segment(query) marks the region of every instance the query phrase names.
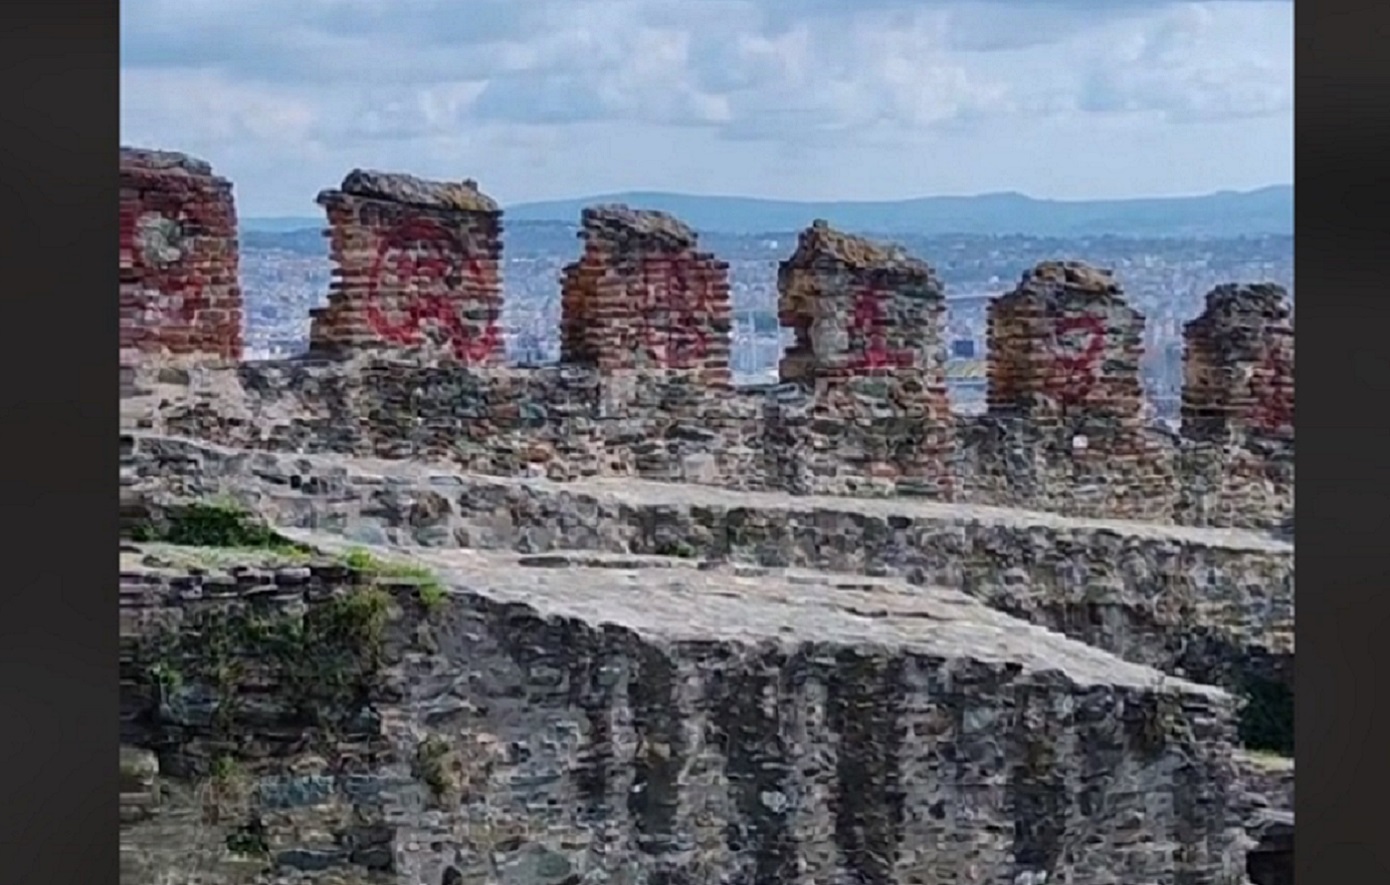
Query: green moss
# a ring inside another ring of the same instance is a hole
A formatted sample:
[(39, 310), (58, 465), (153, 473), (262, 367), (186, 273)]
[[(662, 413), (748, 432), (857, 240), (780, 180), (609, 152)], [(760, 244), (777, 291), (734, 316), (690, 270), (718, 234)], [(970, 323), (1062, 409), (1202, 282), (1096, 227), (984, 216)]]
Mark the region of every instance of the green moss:
[(453, 755), (448, 744), (438, 736), (429, 736), (417, 748), (413, 767), (414, 775), (428, 787), (436, 800), (442, 799), (451, 793), (456, 788), (450, 770), (450, 762)]
[(385, 629), (389, 616), (390, 596), (370, 585), (310, 606), (302, 616), (280, 612), (268, 614), (247, 609), (227, 609), (205, 612), (179, 630), (147, 645), (144, 673), (160, 698), (167, 698), (175, 682), (195, 681), (211, 693), (216, 704), (211, 721), (218, 733), (233, 735), (239, 707), (238, 700), (249, 666), (265, 667), (307, 723), (326, 727), (354, 714), (363, 703), (380, 668)]
[(432, 610), (437, 609), (446, 600), (447, 596), (446, 592), (442, 586), (437, 583), (422, 585), (419, 590), (419, 595), (421, 601), (427, 609)]
[(155, 522), (145, 521), (132, 526), (127, 533), (131, 540), (148, 543), (160, 542), (179, 546), (268, 549), (303, 555), (309, 550), (277, 533), (266, 524), (232, 503), (212, 501), (192, 503), (171, 508), (161, 519)]
[(343, 558), (344, 565), (369, 580), (380, 579), (404, 579), (416, 583), (420, 600), (427, 609), (434, 609), (441, 605), (447, 597), (445, 589), (433, 572), (425, 567), (409, 563), (385, 561), (359, 548), (348, 551)]
[(160, 696), (166, 698), (177, 692), (183, 685), (183, 675), (176, 665), (166, 660), (156, 660), (147, 666), (146, 677), (160, 691)]
[(252, 821), (235, 829), (226, 836), (225, 844), (230, 852), (234, 854), (249, 857), (266, 857), (269, 853), (269, 846), (267, 837), (264, 827), (258, 819)]
[(234, 757), (225, 754), (219, 756), (213, 761), (211, 775), (214, 781), (220, 784), (228, 784), (238, 782), (242, 779), (244, 775), (240, 765)]

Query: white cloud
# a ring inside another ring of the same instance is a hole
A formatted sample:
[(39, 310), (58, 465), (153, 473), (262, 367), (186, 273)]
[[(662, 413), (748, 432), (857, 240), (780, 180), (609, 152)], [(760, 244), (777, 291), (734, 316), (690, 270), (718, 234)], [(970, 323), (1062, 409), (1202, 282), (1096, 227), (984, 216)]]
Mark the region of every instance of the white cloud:
[(1292, 5), (1271, 11), (1242, 5), (1209, 3), (1179, 6), (1156, 18), (1146, 29), (1133, 31), (1092, 62), (1079, 95), (1078, 107), (1085, 112), (1157, 112), (1174, 122), (1233, 120), (1291, 113), (1292, 105)]
[[(122, 131), (125, 140), (231, 158), (254, 174), (289, 182), (294, 165), (321, 187), (347, 171), (325, 166), (345, 158), (419, 172), (485, 163), (470, 175), (519, 182), (522, 198), (592, 188), (561, 173), (580, 166), (603, 178), (642, 177), (645, 185), (681, 189), (703, 180), (742, 181), (733, 169), (705, 171), (702, 162), (773, 164), (753, 183), (790, 191), (823, 185), (826, 172), (867, 163), (865, 157), (895, 158), (883, 185), (968, 191), (991, 189), (971, 158), (996, 153), (983, 139), (1017, 140), (1019, 150), (1056, 150), (1043, 166), (1098, 165), (1076, 149), (1045, 148), (1044, 140), (1104, 127), (1121, 143), (1164, 143), (1171, 125), (1207, 138), (1239, 121), (1290, 120), (1292, 3), (1230, 0), (1195, 5), (1153, 0), (795, 0), (122, 0)], [(627, 145), (651, 145), (656, 156), (648, 160), (580, 137), (598, 131)], [(1005, 189), (1045, 194), (1047, 181), (1012, 181)], [(860, 187), (867, 171), (838, 174)], [(1123, 186), (1123, 181), (1096, 181), (1100, 193)], [(1175, 177), (1170, 190), (1192, 189)], [(579, 164), (577, 151), (598, 152)], [(1283, 169), (1282, 153), (1268, 167)]]

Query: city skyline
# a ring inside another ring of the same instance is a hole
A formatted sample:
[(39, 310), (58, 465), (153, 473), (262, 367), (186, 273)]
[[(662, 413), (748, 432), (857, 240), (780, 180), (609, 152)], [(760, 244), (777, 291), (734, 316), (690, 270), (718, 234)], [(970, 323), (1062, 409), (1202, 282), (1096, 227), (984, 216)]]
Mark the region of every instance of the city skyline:
[(849, 6), (813, 0), (795, 6), (745, 0), (676, 4), (659, 0), (455, 4), (317, 0), (291, 6), (248, 0), (215, 4), (122, 0), (122, 141), (204, 155), (235, 183), (243, 216), (312, 216), (314, 195), (355, 166), (383, 168), (442, 178), (473, 177), (505, 204), (617, 191), (654, 190), (798, 200), (882, 200), (1013, 191), (1044, 199), (1104, 199), (1248, 190), (1292, 180), (1292, 2), (1255, 0), (1022, 3), (999, 0), (935, 4), (876, 0)]

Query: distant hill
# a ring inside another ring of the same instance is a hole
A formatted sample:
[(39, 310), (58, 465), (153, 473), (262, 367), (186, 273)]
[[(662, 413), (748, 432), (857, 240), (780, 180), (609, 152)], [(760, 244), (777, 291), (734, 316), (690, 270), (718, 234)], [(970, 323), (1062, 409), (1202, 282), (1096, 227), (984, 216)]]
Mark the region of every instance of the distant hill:
[[(1116, 236), (1161, 237), (1226, 237), (1293, 234), (1293, 186), (1279, 185), (1246, 192), (1225, 191), (1203, 196), (1089, 201), (1039, 200), (1015, 193), (959, 197), (930, 197), (898, 201), (864, 202), (802, 202), (650, 192), (607, 194), (576, 199), (516, 204), (505, 208), (507, 221), (577, 223), (582, 209), (598, 203), (621, 202), (636, 207), (668, 211), (702, 231), (744, 234), (796, 231), (819, 217), (847, 230), (888, 234), (942, 235), (947, 234), (1004, 235), (1018, 234), (1041, 237)], [(325, 227), (322, 218), (243, 218), (243, 229), (250, 232), (275, 233)]]
[(312, 229), (324, 229), (328, 225), (323, 217), (252, 217), (239, 219), (239, 224), (243, 231), (253, 231), (259, 233), (282, 233)]
[(670, 212), (699, 230), (746, 234), (800, 229), (818, 217), (844, 229), (877, 233), (930, 235), (955, 234), (1056, 236), (1061, 237), (1113, 235), (1130, 236), (1220, 237), (1293, 233), (1293, 187), (1282, 184), (1247, 192), (1225, 192), (1193, 197), (1084, 201), (1040, 200), (1014, 193), (959, 197), (933, 197), (887, 202), (800, 202), (648, 192), (609, 194), (570, 200), (524, 203), (505, 208), (509, 220), (576, 222), (583, 207), (613, 201)]

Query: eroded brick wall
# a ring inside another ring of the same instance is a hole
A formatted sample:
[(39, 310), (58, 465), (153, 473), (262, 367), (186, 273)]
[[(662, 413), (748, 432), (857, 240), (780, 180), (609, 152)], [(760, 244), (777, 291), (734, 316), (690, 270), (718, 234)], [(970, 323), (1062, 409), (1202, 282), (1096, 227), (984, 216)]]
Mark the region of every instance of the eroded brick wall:
[(789, 484), (813, 491), (839, 487), (866, 492), (879, 485), (897, 492), (949, 498), (952, 483), (947, 464), (955, 439), (944, 374), (945, 354), (941, 331), (945, 295), (931, 267), (897, 248), (837, 231), (818, 220), (800, 234), (796, 252), (778, 267), (779, 319), (795, 336), (779, 367), (780, 380), (800, 390), (777, 399), (770, 410), (770, 461)]
[(727, 264), (698, 249), (696, 233), (669, 214), (616, 205), (592, 207), (583, 211), (581, 231), (583, 256), (562, 271), (561, 362), (595, 367), (603, 372), (653, 371), (685, 375), (717, 388), (730, 385), (729, 356), (731, 317)]
[(431, 182), (405, 175), (353, 170), (338, 189), (321, 192), (317, 200), (327, 211), (334, 278), (326, 307), (313, 311), (310, 336), (311, 351), (341, 355), (364, 349), (421, 350), (462, 364), (480, 366), (500, 363), (504, 347), (499, 325), (501, 306), (501, 209), (472, 182)]
[(1222, 285), (1208, 294), (1204, 314), (1185, 325), (1185, 374), (1181, 428), (1184, 441), (1182, 483), (1177, 519), (1188, 523), (1237, 524), (1258, 512), (1269, 526), (1291, 530), (1294, 505), (1294, 332), (1286, 291), (1275, 285)]
[(1079, 262), (1044, 262), (1025, 272), (1016, 288), (991, 302), (988, 315), (989, 355), (988, 413), (964, 423), (957, 465), (966, 499), (1092, 515), (1109, 515), (1158, 520), (1172, 509), (1176, 492), (1172, 444), (1146, 426), (1140, 371), (1144, 318), (1125, 301), (1121, 288), (1110, 272)]
[(125, 363), (143, 355), (194, 356), (233, 360), (241, 358), (243, 335), (243, 303), (238, 277), (237, 223), (231, 182), (214, 175), (208, 162), (179, 153), (124, 147), (120, 151), (120, 346)]
[(1131, 428), (1139, 426), (1143, 400), (1139, 374), (1144, 318), (1124, 301), (1121, 288), (1109, 272), (1078, 262), (1043, 262), (1025, 273), (1015, 290), (995, 299), (989, 306), (989, 409), (995, 413), (1006, 412), (1026, 416), (1037, 425), (1059, 425), (1082, 419), (1106, 418), (1119, 426)]
[(1207, 295), (1204, 313), (1184, 326), (1185, 345), (1182, 433), (1192, 439), (1214, 441), (1243, 441), (1255, 436), (1277, 441), (1293, 439), (1294, 367), (1294, 331), (1286, 292), (1277, 285), (1222, 285)]

